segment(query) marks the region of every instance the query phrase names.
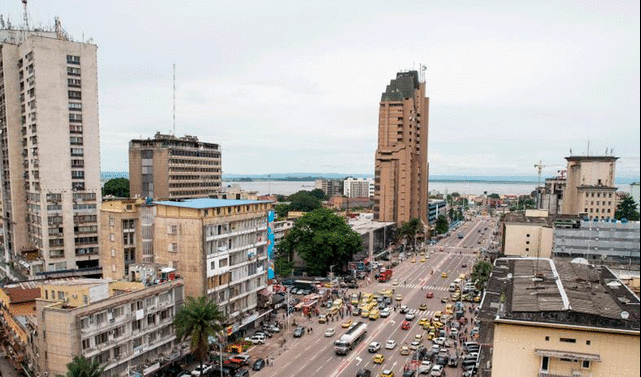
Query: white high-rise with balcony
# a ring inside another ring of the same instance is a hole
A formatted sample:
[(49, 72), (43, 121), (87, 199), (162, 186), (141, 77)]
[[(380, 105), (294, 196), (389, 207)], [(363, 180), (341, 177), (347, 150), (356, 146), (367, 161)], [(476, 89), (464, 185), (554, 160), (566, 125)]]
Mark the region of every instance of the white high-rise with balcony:
[(100, 273), (93, 268), (99, 268), (98, 215), (101, 200), (97, 65), (97, 45), (71, 41), (57, 23), (55, 32), (0, 29), (0, 138), (3, 221), (5, 229), (5, 262), (11, 261), (27, 275), (51, 271), (84, 269), (84, 273)]

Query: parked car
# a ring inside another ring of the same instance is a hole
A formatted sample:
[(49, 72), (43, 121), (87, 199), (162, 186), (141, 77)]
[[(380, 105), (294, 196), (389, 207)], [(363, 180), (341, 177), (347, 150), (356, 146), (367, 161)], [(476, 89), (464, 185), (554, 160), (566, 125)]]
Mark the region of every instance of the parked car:
[(238, 369), (234, 375), (234, 377), (249, 377), (249, 372), (248, 370), (243, 368), (244, 369)]
[(297, 326), (293, 333), (293, 337), (298, 338), (303, 336), (305, 332), (305, 328), (301, 326)]
[(203, 376), (208, 374), (212, 368), (212, 366), (207, 364), (202, 364), (202, 370), (200, 365), (198, 365), (193, 371), (192, 369), (191, 375), (194, 376), (198, 377), (199, 376)]
[(258, 371), (262, 369), (266, 365), (266, 361), (262, 358), (258, 358), (254, 363), (252, 367), (252, 368), (254, 371)]

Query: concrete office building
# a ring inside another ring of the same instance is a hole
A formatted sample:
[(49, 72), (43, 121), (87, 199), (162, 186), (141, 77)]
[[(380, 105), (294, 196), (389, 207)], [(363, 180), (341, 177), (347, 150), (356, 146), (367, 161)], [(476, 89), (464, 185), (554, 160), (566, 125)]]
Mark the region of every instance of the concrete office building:
[(437, 199), (430, 199), (429, 204), (428, 213), (429, 223), (431, 227), (434, 227), (439, 215), (447, 216), (447, 204), (445, 200)]
[(393, 221), (399, 225), (413, 218), (419, 218), (427, 228), (428, 224), (428, 163), (427, 159), (428, 137), (428, 118), (429, 100), (425, 95), (425, 82), (417, 71), (398, 72), (396, 78), (392, 80), (382, 95), (379, 109), (378, 144), (375, 156), (375, 203), (374, 208), (375, 220), (387, 222)]
[(0, 29), (0, 137), (2, 194), (3, 208), (5, 262), (12, 261), (25, 275), (33, 276), (39, 272), (71, 270), (81, 273), (100, 273), (98, 255), (99, 251), (97, 214), (101, 203), (97, 62), (97, 45), (72, 41), (56, 22), (56, 32)]
[(561, 210), (563, 206), (563, 196), (567, 182), (565, 169), (560, 174), (553, 178), (549, 178), (545, 180), (545, 187), (537, 189), (542, 190), (541, 195), (541, 200), (539, 205), (539, 209), (543, 209), (548, 211), (550, 215), (554, 215), (561, 214)]
[(491, 377), (533, 376), (546, 377), (585, 377), (638, 376), (640, 372), (640, 353), (639, 300), (608, 268), (545, 259), (527, 258), (500, 258), (496, 260), (481, 303), (479, 319), (490, 326), (488, 333), (493, 333), (493, 340), (486, 341), (494, 346), (490, 363), (483, 359), (479, 368), (485, 370), (491, 367)]
[(130, 141), (129, 148), (129, 164), (130, 196), (166, 200), (206, 197), (218, 197), (221, 193), (221, 152), (218, 144), (201, 142), (194, 136), (177, 137), (172, 135), (165, 135), (158, 132), (153, 139), (135, 139)]
[(343, 181), (343, 195), (349, 198), (368, 198), (374, 196), (374, 183), (372, 179), (358, 179), (350, 177)]
[(315, 189), (320, 189), (329, 197), (337, 195), (343, 195), (344, 186), (343, 185), (343, 180), (336, 180), (317, 179), (315, 182)]
[(72, 281), (52, 282), (41, 286), (40, 298), (36, 302), (37, 333), (34, 337), (33, 343), (37, 356), (37, 374), (41, 376), (55, 376), (67, 374), (66, 366), (77, 354), (98, 363), (105, 368), (102, 377), (125, 376), (134, 371), (142, 376), (149, 375), (170, 361), (181, 356), (180, 340), (176, 338), (173, 319), (182, 304), (184, 293), (182, 280), (171, 280), (147, 287), (139, 282), (111, 281), (99, 279), (80, 279)]
[(232, 322), (228, 335), (256, 319), (257, 299), (258, 292), (267, 287), (267, 221), (271, 203), (265, 201), (208, 199), (193, 199), (180, 202), (163, 201), (155, 202), (156, 211), (154, 223), (154, 262), (175, 268), (187, 283), (185, 287), (186, 295), (193, 297), (206, 295), (215, 300), (221, 309)]
[(579, 215), (583, 217), (604, 219), (614, 217), (616, 206), (615, 168), (617, 157), (611, 156), (571, 156), (565, 158), (568, 162), (567, 169), (567, 183), (563, 195), (562, 214)]

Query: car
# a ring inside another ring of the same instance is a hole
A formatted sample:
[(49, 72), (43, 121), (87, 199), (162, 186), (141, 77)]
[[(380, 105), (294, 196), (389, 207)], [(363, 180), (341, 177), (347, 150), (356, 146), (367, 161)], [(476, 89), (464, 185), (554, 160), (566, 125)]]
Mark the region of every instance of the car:
[(299, 326), (295, 328), (293, 335), (293, 337), (298, 338), (303, 336), (305, 332), (305, 328), (301, 326)]
[(245, 339), (253, 344), (264, 344), (265, 342), (265, 337), (259, 335), (255, 335), (249, 338), (245, 338)]
[(379, 354), (374, 355), (373, 359), (373, 363), (377, 364), (381, 364), (384, 362), (385, 358), (386, 357), (382, 354), (378, 353)]
[(238, 369), (234, 375), (234, 377), (249, 377), (249, 372), (248, 370), (243, 368), (244, 369)]
[(447, 296), (442, 296), (441, 298), (441, 302), (444, 303), (445, 303), (449, 302), (450, 298)]
[(444, 345), (445, 341), (445, 338), (443, 337), (440, 337), (433, 339), (433, 343), (437, 345)]
[(437, 329), (441, 329), (445, 326), (444, 325), (443, 323), (439, 321), (435, 321), (434, 323), (433, 321), (433, 326)]
[(391, 310), (388, 308), (384, 308), (384, 309), (380, 311), (380, 317), (384, 318), (388, 317), (391, 313)]
[(411, 263), (416, 263), (416, 258), (412, 258), (411, 261)]
[(429, 360), (425, 360), (421, 362), (421, 363), (418, 367), (418, 373), (421, 374), (427, 374), (430, 372), (432, 365), (432, 364)]
[(261, 330), (257, 330), (254, 334), (255, 335), (261, 336), (265, 338), (271, 338), (273, 337), (272, 333), (265, 331)]
[(377, 342), (371, 342), (368, 348), (368, 352), (373, 353), (374, 353), (381, 349), (382, 346), (381, 343)]
[(420, 304), (419, 306), (419, 310), (423, 311), (427, 310), (427, 305), (423, 303), (424, 304)]
[(397, 342), (395, 340), (391, 339), (388, 339), (385, 345), (386, 350), (387, 349), (393, 349), (397, 346)]
[[(176, 376), (179, 377), (189, 377), (191, 376), (191, 372), (187, 370), (185, 370), (181, 372)], [(0, 355), (2, 357), (6, 357), (6, 355), (3, 355), (5, 356)]]
[(257, 371), (261, 370), (266, 365), (266, 361), (262, 358), (258, 358), (254, 363), (252, 366), (252, 370)]
[(422, 326), (429, 325), (430, 321), (428, 317), (422, 317), (418, 322), (420, 326)]
[(403, 321), (401, 327), (402, 330), (409, 330), (411, 326), (411, 323), (408, 321)]
[(334, 335), (335, 333), (335, 329), (333, 328), (328, 328), (327, 330), (326, 328), (325, 334), (324, 332), (325, 337), (330, 337)]
[(410, 321), (411, 321), (415, 318), (415, 314), (413, 313), (407, 313), (405, 316), (405, 320)]
[(476, 296), (473, 298), (473, 302), (478, 303), (481, 301), (481, 297), (480, 296)]
[(430, 376), (436, 377), (440, 377), (444, 375), (443, 366), (441, 365), (433, 365), (432, 369), (430, 373)]
[(213, 367), (212, 366), (207, 364), (202, 364), (202, 370), (200, 365), (198, 365), (193, 371), (192, 369), (191, 375), (194, 376), (199, 376), (206, 375), (210, 372)]
[(408, 345), (404, 345), (400, 347), (399, 353), (402, 355), (409, 355), (410, 351), (409, 347)]
[(420, 334), (416, 334), (414, 338), (415, 340), (422, 341), (423, 339), (423, 334), (419, 333)]
[(426, 298), (433, 298), (434, 295), (433, 292), (428, 292), (426, 296)]
[(421, 344), (421, 342), (417, 340), (415, 340), (411, 342), (409, 347), (410, 347), (411, 350), (416, 350)]
[(424, 257), (420, 259), (420, 262), (423, 262), (421, 263), (426, 262), (426, 257), (425, 259)]
[(402, 305), (400, 308), (399, 312), (402, 314), (408, 313), (409, 309), (406, 305)]
[(409, 369), (404, 371), (402, 377), (415, 377), (416, 375), (416, 371), (411, 369)]
[(381, 377), (395, 377), (395, 375), (393, 371), (389, 370), (383, 370), (380, 376)]
[(461, 266), (462, 268), (466, 268), (467, 266), (466, 262), (465, 264), (464, 262)]
[(359, 369), (356, 375), (356, 377), (371, 377), (371, 371), (368, 369)]
[(443, 278), (447, 278), (448, 276), (447, 272), (442, 272), (441, 277)]
[(267, 326), (263, 326), (263, 330), (269, 331), (277, 333), (280, 332), (280, 328), (277, 326), (273, 324), (271, 324)]
[(231, 363), (232, 363), (240, 365), (249, 365), (249, 361), (251, 357), (251, 356), (244, 354), (240, 354), (232, 356), (228, 359)]
[(403, 297), (401, 294), (397, 294), (395, 297), (395, 300), (398, 301), (402, 301)]
[(379, 310), (375, 309), (372, 309), (369, 313), (368, 319), (369, 318), (371, 320), (375, 320), (379, 318), (380, 314)]
[(398, 283), (398, 279), (394, 279), (392, 282), (393, 287), (394, 286), (398, 286), (399, 282)]
[(351, 320), (349, 320), (345, 322), (340, 326), (343, 328), (347, 328), (351, 327), (354, 322)]

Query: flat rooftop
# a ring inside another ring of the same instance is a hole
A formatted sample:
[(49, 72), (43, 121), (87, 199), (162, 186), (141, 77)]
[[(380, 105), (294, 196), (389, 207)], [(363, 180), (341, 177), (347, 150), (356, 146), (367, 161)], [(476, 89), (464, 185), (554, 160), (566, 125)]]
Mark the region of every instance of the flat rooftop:
[(575, 263), (544, 258), (501, 258), (496, 260), (492, 274), (481, 306), (481, 316), (487, 319), (507, 319), (533, 322), (594, 327), (608, 329), (639, 331), (639, 298), (633, 293), (606, 267)]
[(247, 200), (225, 199), (203, 198), (199, 198), (195, 199), (188, 199), (181, 201), (155, 201), (154, 204), (186, 208), (199, 209), (218, 208), (242, 205), (265, 203), (271, 203), (271, 201), (261, 200)]

